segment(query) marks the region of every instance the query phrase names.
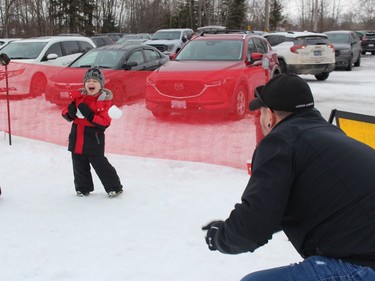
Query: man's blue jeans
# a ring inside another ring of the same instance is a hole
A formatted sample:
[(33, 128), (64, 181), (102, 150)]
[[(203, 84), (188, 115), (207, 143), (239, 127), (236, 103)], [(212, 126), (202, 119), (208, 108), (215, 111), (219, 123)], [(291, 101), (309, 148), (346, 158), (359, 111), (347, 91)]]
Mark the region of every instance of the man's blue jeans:
[(252, 273), (244, 277), (241, 281), (323, 281), (375, 281), (375, 272), (372, 268), (359, 266), (336, 259), (319, 256), (312, 256), (297, 264), (260, 271)]

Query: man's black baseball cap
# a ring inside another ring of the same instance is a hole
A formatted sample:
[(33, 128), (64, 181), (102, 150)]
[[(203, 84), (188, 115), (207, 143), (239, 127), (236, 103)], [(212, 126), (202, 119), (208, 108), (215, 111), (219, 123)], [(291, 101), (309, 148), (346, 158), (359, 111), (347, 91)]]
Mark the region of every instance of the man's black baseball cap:
[(301, 110), (309, 109), (314, 107), (314, 99), (310, 88), (305, 80), (296, 75), (290, 74), (279, 74), (270, 79), (266, 85), (257, 87), (255, 90), (255, 99), (250, 102), (249, 108), (253, 111), (258, 109), (263, 106), (277, 111), (294, 112)]

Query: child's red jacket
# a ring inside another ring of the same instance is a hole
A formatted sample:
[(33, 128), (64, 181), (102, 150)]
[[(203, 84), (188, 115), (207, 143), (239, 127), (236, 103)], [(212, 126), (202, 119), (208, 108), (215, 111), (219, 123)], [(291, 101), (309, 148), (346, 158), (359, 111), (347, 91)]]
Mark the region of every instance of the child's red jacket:
[(70, 134), (69, 135), (69, 141), (68, 150), (76, 154), (97, 155), (104, 155), (105, 145), (105, 135), (104, 133), (105, 129), (109, 127), (111, 123), (111, 119), (108, 114), (108, 110), (112, 105), (112, 100), (113, 96), (111, 91), (107, 89), (102, 90), (98, 95), (92, 96), (87, 95), (85, 89), (71, 93), (71, 97), (77, 108), (81, 102), (87, 104), (94, 113), (94, 116), (91, 122), (83, 117), (78, 110), (77, 117), (73, 119), (69, 118), (68, 109), (64, 109), (62, 113), (65, 119), (70, 119), (73, 121)]

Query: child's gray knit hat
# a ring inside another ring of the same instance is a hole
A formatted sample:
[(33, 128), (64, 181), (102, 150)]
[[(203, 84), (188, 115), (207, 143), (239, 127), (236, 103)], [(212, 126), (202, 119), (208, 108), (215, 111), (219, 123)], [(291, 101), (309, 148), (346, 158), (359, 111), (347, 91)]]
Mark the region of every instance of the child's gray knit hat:
[(97, 66), (93, 66), (89, 68), (85, 74), (83, 81), (84, 83), (85, 84), (88, 79), (94, 79), (98, 81), (99, 81), (100, 84), (102, 89), (104, 88), (104, 76), (99, 67)]

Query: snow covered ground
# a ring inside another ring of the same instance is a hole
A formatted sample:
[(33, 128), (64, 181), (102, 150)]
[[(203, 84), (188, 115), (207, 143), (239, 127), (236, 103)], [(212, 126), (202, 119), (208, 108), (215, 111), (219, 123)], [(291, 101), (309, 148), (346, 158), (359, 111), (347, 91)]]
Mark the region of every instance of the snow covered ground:
[[(204, 242), (204, 232), (200, 230), (201, 226), (214, 219), (226, 219), (249, 180), (245, 170), (200, 163), (165, 160), (111, 154), (107, 155), (111, 163), (116, 167), (125, 187), (125, 193), (119, 198), (109, 199), (95, 175), (96, 191), (87, 198), (75, 197), (70, 156), (65, 147), (13, 136), (13, 146), (8, 146), (8, 136), (1, 132), (0, 149), (0, 183), (3, 193), (0, 199), (0, 281), (57, 281), (61, 280), (74, 281), (133, 281), (177, 281), (208, 280), (212, 281), (237, 280), (252, 271), (284, 265), (301, 260), (283, 233), (276, 234), (268, 244), (254, 252), (231, 256), (209, 251)], [(326, 81), (318, 81), (311, 75), (302, 76), (310, 84), (316, 100), (316, 106), (327, 119), (332, 108), (375, 115), (375, 56), (366, 55), (362, 60), (362, 66), (351, 71), (334, 71)]]

